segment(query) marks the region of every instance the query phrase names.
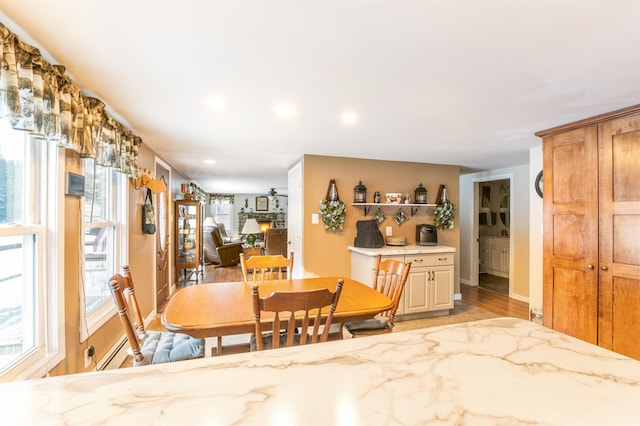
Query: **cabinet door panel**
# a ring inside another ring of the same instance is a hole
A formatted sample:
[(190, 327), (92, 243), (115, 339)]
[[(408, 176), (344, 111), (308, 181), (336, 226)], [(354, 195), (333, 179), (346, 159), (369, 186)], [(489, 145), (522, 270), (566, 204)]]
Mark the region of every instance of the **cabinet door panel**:
[(428, 299), (428, 272), (426, 268), (411, 269), (404, 290), (404, 314), (414, 313), (427, 311), (429, 306)]
[(625, 355), (636, 359), (640, 359), (640, 341), (638, 338), (638, 326), (640, 323), (640, 311), (637, 306), (640, 306), (640, 280), (627, 278), (614, 278), (612, 287), (613, 291), (612, 304), (613, 304), (612, 339), (612, 350)]
[(554, 267), (552, 283), (545, 282), (545, 291), (548, 284), (552, 290), (552, 309), (553, 315), (550, 326), (555, 330), (595, 344), (597, 343), (597, 325), (598, 311), (596, 302), (598, 295), (596, 281), (587, 278), (588, 273), (568, 267)]
[(597, 342), (598, 322), (598, 173), (598, 129), (595, 124), (551, 136), (544, 139), (543, 147), (545, 184), (543, 201), (544, 205), (543, 270), (543, 317), (544, 325), (573, 336), (593, 343)]
[(600, 206), (599, 213), (599, 286), (599, 311), (598, 344), (609, 349), (640, 359), (640, 341), (636, 338), (640, 316), (638, 309), (640, 301), (640, 241), (638, 237), (640, 230), (640, 171), (638, 167), (638, 159), (640, 155), (640, 117), (635, 116), (604, 123), (600, 126), (599, 141), (599, 167), (600, 171), (599, 188)]
[(453, 296), (453, 286), (454, 268), (451, 266), (447, 267), (436, 267), (432, 268), (432, 275), (434, 279), (430, 283), (430, 310), (452, 309), (454, 305)]

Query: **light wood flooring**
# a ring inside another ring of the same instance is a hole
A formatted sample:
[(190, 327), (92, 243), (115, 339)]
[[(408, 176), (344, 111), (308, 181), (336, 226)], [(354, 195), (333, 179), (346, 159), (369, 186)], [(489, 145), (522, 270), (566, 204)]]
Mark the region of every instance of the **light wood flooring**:
[(509, 279), (486, 273), (480, 273), (479, 276), (479, 286), (494, 291), (507, 295), (509, 294)]
[[(396, 321), (394, 330), (398, 331), (472, 321), (503, 316), (525, 319), (529, 318), (528, 304), (511, 298), (503, 294), (480, 287), (461, 284), (460, 289), (462, 301), (455, 301), (455, 305), (449, 315), (431, 318), (403, 321)], [(214, 282), (241, 281), (242, 277), (240, 267), (225, 267), (217, 268), (212, 265), (206, 265), (204, 272), (204, 278), (198, 281), (210, 283)], [(147, 329), (164, 331), (160, 319), (163, 307), (162, 305), (154, 320), (148, 325)], [(127, 359), (120, 368), (132, 366), (131, 359)], [(196, 283), (187, 283), (191, 286)]]

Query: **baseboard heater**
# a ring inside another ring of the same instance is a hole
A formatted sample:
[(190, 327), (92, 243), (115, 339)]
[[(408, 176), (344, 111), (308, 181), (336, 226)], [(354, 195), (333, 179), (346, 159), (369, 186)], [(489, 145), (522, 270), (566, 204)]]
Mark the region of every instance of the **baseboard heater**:
[(96, 367), (96, 371), (101, 371), (114, 369), (118, 369), (122, 364), (128, 355), (127, 350), (127, 339), (124, 335), (120, 340), (116, 342), (103, 358), (99, 361)]

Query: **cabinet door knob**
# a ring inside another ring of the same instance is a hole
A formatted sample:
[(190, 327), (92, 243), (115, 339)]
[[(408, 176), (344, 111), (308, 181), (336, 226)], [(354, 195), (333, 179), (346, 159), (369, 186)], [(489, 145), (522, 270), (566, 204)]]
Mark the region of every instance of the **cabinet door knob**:
[(594, 268), (595, 267), (591, 264), (588, 264), (587, 267), (588, 269), (593, 270)]
[(608, 267), (606, 266), (602, 266), (601, 269), (603, 271), (607, 271), (608, 269)]

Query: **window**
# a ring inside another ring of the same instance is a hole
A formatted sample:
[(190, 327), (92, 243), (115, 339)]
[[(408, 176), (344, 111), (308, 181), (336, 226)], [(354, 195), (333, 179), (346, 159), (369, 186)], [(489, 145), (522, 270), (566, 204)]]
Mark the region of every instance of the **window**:
[(212, 214), (214, 219), (216, 223), (223, 223), (229, 235), (236, 234), (233, 231), (233, 203), (228, 200), (216, 200), (211, 206)]
[(83, 283), (81, 294), (84, 304), (84, 315), (81, 326), (81, 341), (83, 341), (114, 314), (109, 287), (109, 279), (116, 273), (120, 273), (126, 261), (126, 177), (112, 168), (97, 165), (93, 159), (85, 159), (83, 164), (85, 176), (85, 194), (83, 212), (83, 236), (84, 262)]
[(47, 193), (57, 194), (56, 188), (61, 188), (61, 180), (57, 176), (58, 164), (63, 164), (63, 158), (59, 157), (55, 146), (47, 151), (47, 144), (40, 140), (34, 140), (25, 132), (13, 130), (8, 119), (1, 119), (0, 124), (0, 266), (0, 355), (0, 381), (42, 376), (64, 357), (64, 326), (63, 321), (62, 280), (58, 275), (62, 269), (59, 265), (62, 257), (55, 254), (61, 252), (58, 247), (46, 245), (57, 239), (48, 237), (48, 232), (63, 228), (56, 220), (61, 203), (55, 195), (47, 199)]

